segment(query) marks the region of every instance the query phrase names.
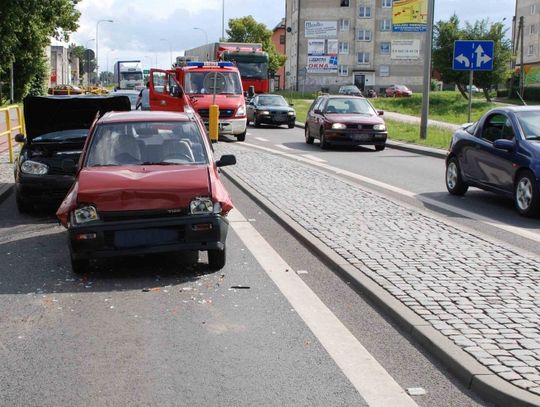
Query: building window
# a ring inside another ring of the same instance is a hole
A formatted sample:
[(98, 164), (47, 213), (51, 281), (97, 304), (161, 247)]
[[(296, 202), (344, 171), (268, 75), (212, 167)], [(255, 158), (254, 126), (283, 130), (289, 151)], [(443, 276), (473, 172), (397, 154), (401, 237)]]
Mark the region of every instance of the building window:
[(390, 66), (388, 65), (380, 65), (379, 68), (379, 76), (384, 77), (386, 77), (390, 76)]
[(531, 24), (529, 28), (529, 34), (536, 34), (537, 32), (537, 25), (535, 24)]
[(341, 0), (340, 2), (340, 6), (343, 7), (348, 7), (350, 6), (349, 1), (350, 0)]
[(349, 74), (349, 69), (348, 65), (339, 65), (338, 68), (338, 72), (339, 76), (348, 76)]
[(391, 8), (392, 6), (392, 4), (393, 0), (382, 0), (382, 8)]
[(349, 19), (343, 18), (339, 20), (339, 30), (343, 32), (348, 31), (350, 26)]
[(349, 54), (349, 42), (347, 41), (341, 41), (339, 42), (338, 43), (338, 50), (339, 54)]
[(389, 55), (390, 53), (390, 49), (391, 45), (390, 42), (381, 42), (380, 45), (380, 54), (383, 55)]
[(358, 12), (358, 16), (361, 18), (370, 18), (371, 16), (371, 7), (367, 6), (360, 6)]
[(528, 50), (528, 55), (531, 56), (529, 55), (534, 55), (535, 53), (535, 45), (533, 44), (531, 45), (529, 45)]
[(536, 4), (534, 4), (530, 6), (530, 15), (535, 15), (536, 13)]
[(382, 19), (380, 22), (380, 31), (390, 31), (391, 29), (391, 20), (389, 19)]
[(370, 56), (369, 52), (358, 52), (357, 56), (357, 60), (358, 64), (369, 64), (370, 60)]
[(280, 35), (279, 43), (281, 44), (285, 44), (285, 35)]
[(372, 36), (372, 32), (369, 30), (360, 30), (359, 28), (357, 38), (360, 41), (371, 41)]

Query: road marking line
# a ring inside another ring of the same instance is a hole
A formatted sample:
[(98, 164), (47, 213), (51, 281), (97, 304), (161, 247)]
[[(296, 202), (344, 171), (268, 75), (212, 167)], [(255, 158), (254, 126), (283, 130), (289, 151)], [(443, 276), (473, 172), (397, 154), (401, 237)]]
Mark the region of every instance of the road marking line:
[(260, 137), (254, 137), (254, 139), (265, 142), (267, 142), (270, 140)]
[(311, 161), (301, 156), (281, 152), (270, 148), (259, 146), (253, 144), (245, 143), (247, 146), (282, 155), (291, 159), (307, 163), (332, 172), (339, 175), (343, 175), (396, 193), (419, 201), (459, 215), (465, 217), (482, 222), (488, 225), (540, 243), (540, 233), (525, 230), (519, 227), (498, 222), (479, 214), (445, 203), (436, 200), (431, 198), (419, 195), (413, 192), (402, 189), (383, 182), (326, 164)]
[(230, 225), (258, 262), (323, 346), (352, 384), (370, 406), (389, 406), (412, 407), (417, 405), (388, 373), (291, 268), (272, 247), (243, 216), (236, 208), (229, 215)]
[(311, 160), (314, 161), (321, 163), (326, 163), (327, 161), (318, 157), (311, 155), (307, 154), (303, 154), (302, 156)]
[[(279, 148), (286, 150), (292, 150), (292, 149), (281, 144), (279, 144), (275, 145)], [(269, 150), (274, 151), (274, 150), (269, 149)]]

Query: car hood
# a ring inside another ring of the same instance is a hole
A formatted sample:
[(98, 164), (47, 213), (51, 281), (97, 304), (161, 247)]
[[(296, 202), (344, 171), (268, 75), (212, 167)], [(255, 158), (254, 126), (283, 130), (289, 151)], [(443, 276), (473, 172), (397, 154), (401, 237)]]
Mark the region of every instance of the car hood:
[(195, 166), (157, 166), (133, 166), (84, 168), (79, 172), (77, 199), (78, 203), (93, 203), (99, 211), (146, 210), (187, 208), (194, 197), (201, 196), (211, 196), (209, 173), (207, 165)]
[(381, 117), (374, 115), (350, 114), (326, 114), (325, 117), (329, 122), (336, 123), (342, 123), (365, 124), (377, 124), (384, 123), (384, 121)]
[(27, 140), (31, 142), (36, 137), (48, 133), (59, 131), (77, 129), (90, 128), (98, 112), (100, 116), (109, 111), (127, 111), (132, 110), (128, 96), (115, 96), (111, 97), (95, 96), (82, 96), (78, 97), (62, 96), (55, 97), (26, 97), (24, 100), (24, 114)]
[(285, 112), (294, 111), (294, 109), (290, 107), (286, 106), (278, 106), (268, 105), (270, 106), (263, 105), (259, 105), (255, 107), (258, 110), (268, 110), (278, 112)]

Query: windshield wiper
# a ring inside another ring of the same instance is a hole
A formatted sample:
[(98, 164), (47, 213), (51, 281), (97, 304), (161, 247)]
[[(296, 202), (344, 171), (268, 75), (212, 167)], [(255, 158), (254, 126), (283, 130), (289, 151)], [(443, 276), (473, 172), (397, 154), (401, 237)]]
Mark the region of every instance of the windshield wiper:
[(88, 136), (86, 135), (82, 136), (80, 136), (67, 138), (62, 140), (63, 141), (72, 141), (84, 139)]
[(163, 161), (161, 162), (144, 162), (139, 165), (178, 165), (178, 163), (176, 163)]
[(527, 136), (526, 139), (529, 140), (540, 140), (540, 136), (536, 135), (532, 136)]

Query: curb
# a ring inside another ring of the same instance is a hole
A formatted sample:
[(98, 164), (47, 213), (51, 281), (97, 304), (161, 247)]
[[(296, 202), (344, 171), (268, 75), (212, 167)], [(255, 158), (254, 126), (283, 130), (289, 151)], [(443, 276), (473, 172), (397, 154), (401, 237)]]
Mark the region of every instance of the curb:
[[(399, 141), (387, 140), (386, 145), (387, 147), (395, 149), (429, 156), (437, 158), (446, 159), (448, 152), (445, 150), (408, 143)], [(297, 122), (295, 124), (296, 127), (304, 129), (305, 127), (303, 123)]]
[(13, 190), (14, 184), (6, 184), (0, 183), (0, 203), (1, 203), (6, 199), (7, 199)]
[(425, 349), (442, 363), (464, 386), (484, 399), (501, 407), (531, 407), (540, 406), (540, 397), (513, 385), (495, 374), (434, 328), (430, 324), (408, 308), (390, 294), (369, 277), (362, 265), (352, 265), (302, 227), (288, 215), (254, 189), (241, 180), (235, 178), (222, 168), (222, 172), (229, 180), (261, 206), (275, 220), (294, 236), (345, 281), (349, 282), (364, 295), (381, 311), (392, 318), (400, 327), (404, 331), (409, 334)]

